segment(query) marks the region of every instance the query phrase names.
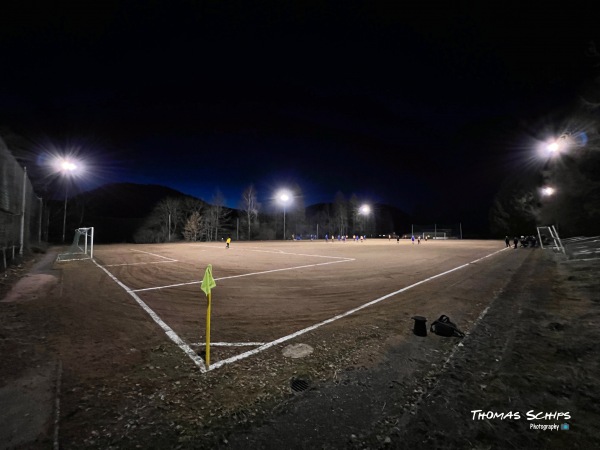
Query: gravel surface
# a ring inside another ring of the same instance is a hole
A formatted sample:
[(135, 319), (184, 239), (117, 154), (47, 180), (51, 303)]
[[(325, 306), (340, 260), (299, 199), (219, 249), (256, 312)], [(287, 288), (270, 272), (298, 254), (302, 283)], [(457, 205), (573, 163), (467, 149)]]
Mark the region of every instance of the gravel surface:
[(483, 266), (471, 278), (460, 279), (452, 288), (457, 304), (481, 304), (474, 316), (446, 304), (446, 311), (467, 334), (464, 338), (446, 338), (430, 333), (424, 337), (413, 334), (411, 314), (434, 315), (431, 311), (416, 310), (394, 318), (379, 317), (349, 318), (346, 322), (306, 334), (299, 342), (288, 342), (262, 354), (199, 376), (197, 367), (159, 334), (135, 306), (116, 316), (106, 313), (118, 306), (110, 301), (119, 294), (118, 287), (102, 286), (108, 291), (97, 304), (89, 304), (84, 298), (60, 296), (84, 281), (70, 279), (68, 268), (52, 266), (52, 250), (9, 270), (0, 287), (0, 352), (2, 356), (0, 394), (0, 448), (28, 449), (67, 448), (229, 448), (234, 449), (453, 448), (600, 448), (599, 366), (600, 314), (599, 260), (578, 261), (540, 250), (517, 249), (518, 263)]

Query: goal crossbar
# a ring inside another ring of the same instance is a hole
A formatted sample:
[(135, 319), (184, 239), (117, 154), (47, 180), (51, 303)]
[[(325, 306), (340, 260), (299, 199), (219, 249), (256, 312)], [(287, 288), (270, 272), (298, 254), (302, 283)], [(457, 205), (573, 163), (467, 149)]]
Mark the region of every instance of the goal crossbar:
[(67, 252), (59, 254), (56, 261), (65, 261), (89, 259), (93, 259), (94, 237), (94, 227), (84, 227), (76, 229), (73, 241)]
[[(537, 229), (540, 245), (541, 248), (544, 249), (544, 242), (548, 243), (551, 239), (554, 245), (550, 248), (557, 252), (561, 252), (566, 256), (566, 252), (560, 237), (554, 225), (548, 226), (538, 226)], [(545, 233), (547, 232), (550, 236), (550, 239)]]

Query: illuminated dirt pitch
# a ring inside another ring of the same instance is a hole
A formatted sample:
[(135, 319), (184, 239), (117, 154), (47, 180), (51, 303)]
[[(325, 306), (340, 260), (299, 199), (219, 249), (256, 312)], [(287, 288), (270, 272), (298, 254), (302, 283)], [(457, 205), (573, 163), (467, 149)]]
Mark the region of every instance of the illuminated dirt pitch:
[[(413, 315), (423, 315), (433, 320), (442, 313), (449, 313), (460, 323), (473, 323), (486, 307), (493, 294), (496, 272), (522, 262), (523, 252), (517, 252), (498, 241), (440, 240), (417, 243), (381, 239), (362, 242), (316, 241), (292, 242), (234, 242), (228, 250), (223, 243), (185, 243), (142, 245), (124, 244), (95, 246), (94, 261), (68, 263), (70, 271), (94, 271), (96, 276), (84, 276), (93, 284), (84, 288), (88, 295), (101, 294), (109, 285), (114, 299), (114, 286), (120, 286), (121, 307), (128, 310), (135, 305), (145, 312), (147, 321), (159, 332), (163, 332), (204, 371), (205, 365), (202, 357), (206, 335), (206, 297), (199, 287), (206, 268), (211, 263), (217, 286), (212, 290), (211, 347), (220, 349), (211, 360), (211, 370), (235, 362), (282, 343), (293, 343), (304, 333), (322, 328), (353, 327), (367, 323), (376, 326), (378, 321), (394, 316), (405, 323)], [(485, 291), (478, 295), (483, 280), (487, 280)]]

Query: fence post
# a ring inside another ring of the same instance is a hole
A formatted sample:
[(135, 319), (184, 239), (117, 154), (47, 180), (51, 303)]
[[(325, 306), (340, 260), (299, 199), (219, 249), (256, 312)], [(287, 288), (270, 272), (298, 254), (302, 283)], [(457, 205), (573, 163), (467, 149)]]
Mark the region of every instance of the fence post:
[(21, 217), (20, 240), (20, 246), (19, 253), (22, 257), (23, 254), (24, 240), (25, 212), (26, 192), (27, 170), (28, 168), (24, 167), (23, 175), (22, 192), (22, 210)]
[(38, 245), (40, 245), (42, 241), (42, 231), (43, 211), (43, 205), (42, 198), (38, 197), (39, 202), (38, 209), (39, 218), (38, 222)]

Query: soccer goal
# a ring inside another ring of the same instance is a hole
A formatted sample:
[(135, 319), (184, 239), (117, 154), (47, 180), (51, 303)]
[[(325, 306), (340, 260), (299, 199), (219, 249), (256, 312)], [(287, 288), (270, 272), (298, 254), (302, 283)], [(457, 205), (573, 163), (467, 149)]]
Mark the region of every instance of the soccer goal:
[(538, 235), (540, 242), (540, 246), (543, 250), (545, 246), (551, 248), (556, 252), (561, 252), (566, 256), (566, 252), (555, 226), (537, 226)]
[(73, 242), (66, 253), (59, 254), (57, 260), (58, 261), (65, 261), (89, 259), (93, 258), (94, 236), (94, 227), (89, 227), (85, 228), (79, 228), (75, 230), (75, 234)]

